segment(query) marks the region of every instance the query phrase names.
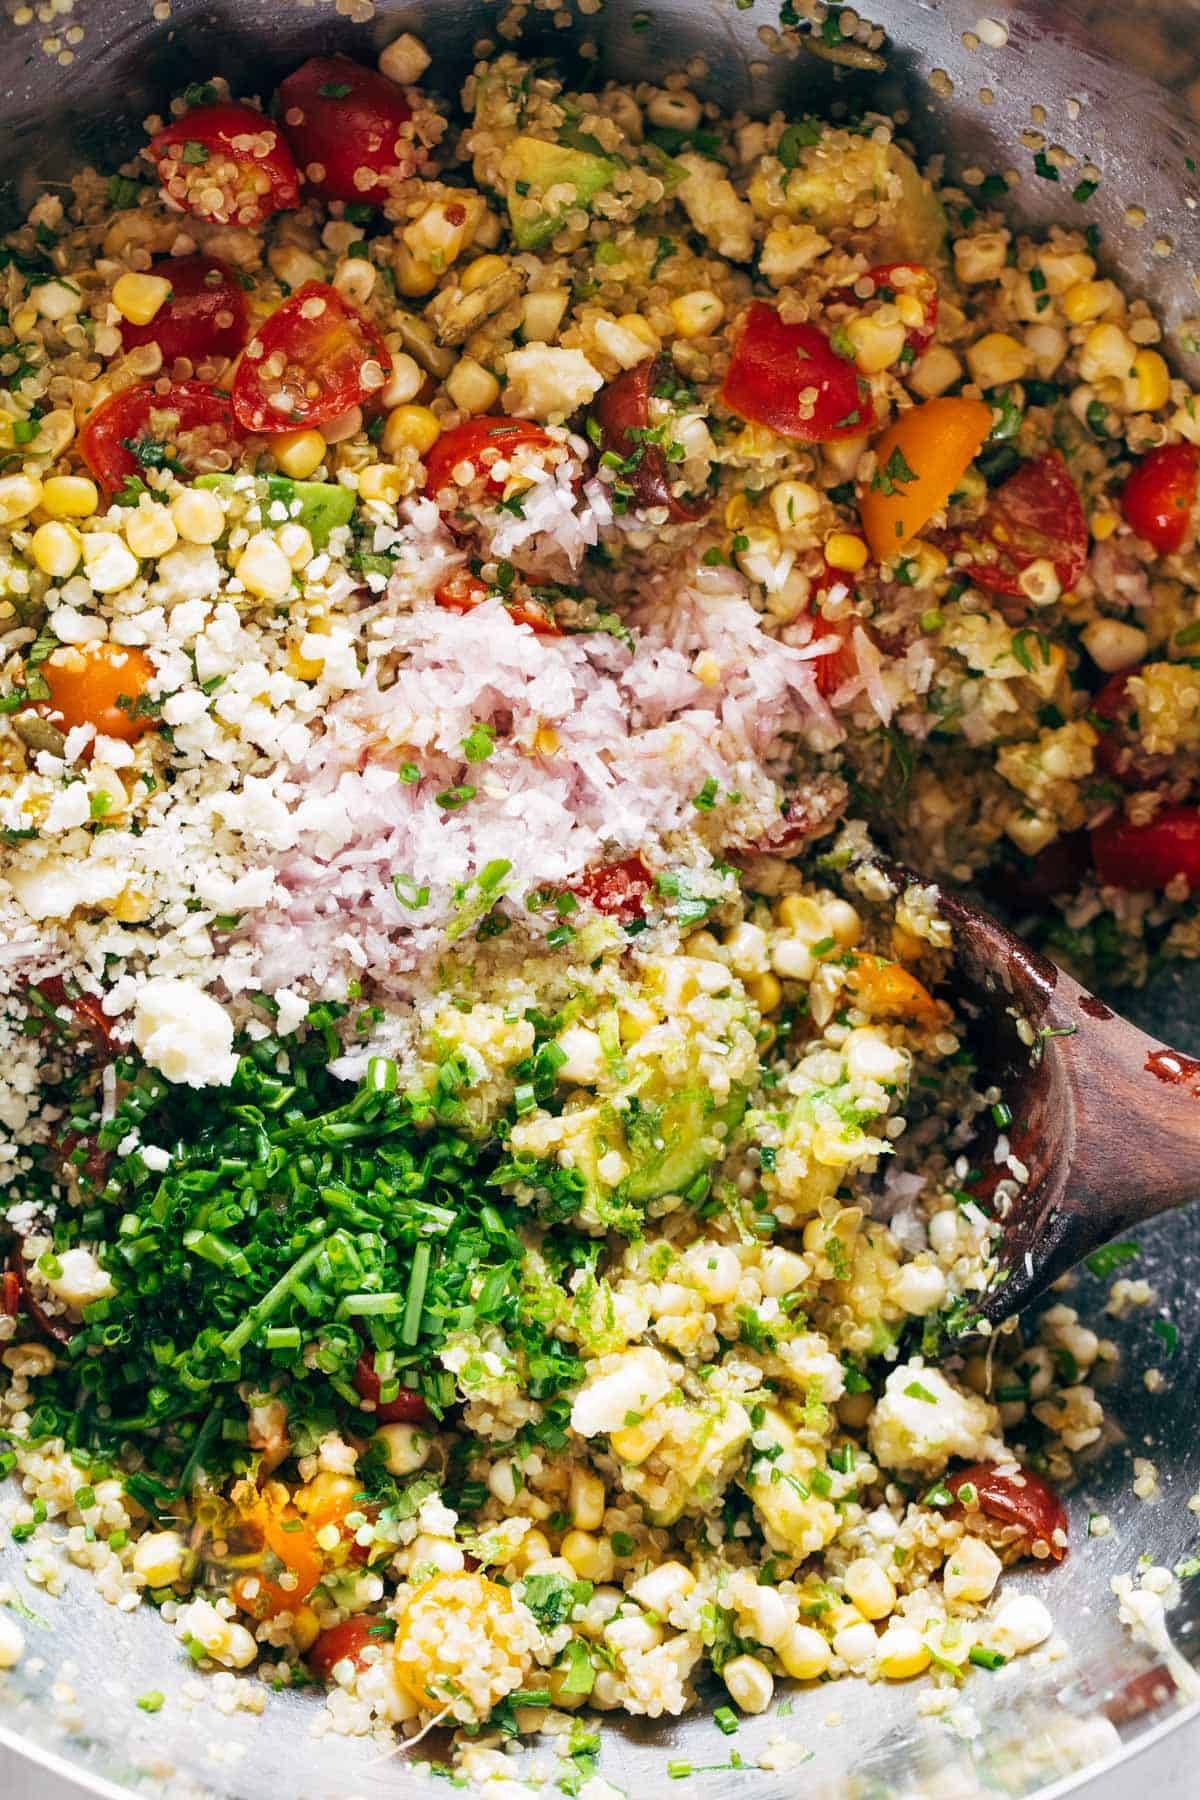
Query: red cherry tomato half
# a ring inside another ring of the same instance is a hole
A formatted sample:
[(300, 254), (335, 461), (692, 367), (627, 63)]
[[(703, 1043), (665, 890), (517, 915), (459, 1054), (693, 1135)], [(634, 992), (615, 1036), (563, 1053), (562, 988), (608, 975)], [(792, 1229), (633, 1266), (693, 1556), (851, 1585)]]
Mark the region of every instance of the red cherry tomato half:
[(1185, 805), (1163, 806), (1149, 823), (1136, 826), (1123, 817), (1112, 818), (1091, 832), (1092, 861), (1101, 884), (1136, 891), (1161, 891), (1182, 876), (1190, 890), (1200, 887), (1200, 808)]
[(378, 400), (391, 368), (390, 356), (377, 329), (330, 285), (314, 281), (303, 284), (261, 325), (247, 346), (235, 375), (231, 398), (235, 416), (246, 431), (270, 434), (321, 425), (356, 407)]
[(773, 306), (756, 301), (748, 309), (719, 397), (733, 414), (800, 442), (826, 442), (867, 432), (875, 421), (867, 383), (860, 381), (854, 363), (837, 355), (823, 331), (808, 323), (786, 323)]
[(588, 871), (570, 886), (570, 891), (597, 911), (625, 925), (645, 915), (648, 900), (654, 886), (654, 878), (638, 854), (621, 861), (605, 864)]
[(43, 1336), (60, 1345), (66, 1345), (81, 1327), (62, 1315), (49, 1315), (42, 1307), (26, 1278), (22, 1242), (18, 1240), (10, 1252), (4, 1277), (6, 1300), (16, 1299), (9, 1316), (17, 1317), (22, 1309), (33, 1325)]
[[(890, 263), (870, 269), (853, 284), (837, 287), (826, 296), (826, 301), (866, 306), (876, 300), (893, 301), (900, 295), (910, 295), (918, 301), (922, 310), (921, 322), (906, 328), (905, 342), (918, 357), (934, 336), (938, 316), (938, 286), (932, 273), (923, 265), (910, 263)], [(864, 296), (857, 292), (858, 283), (865, 281), (873, 283), (874, 293)]]
[(147, 325), (137, 326), (123, 322), (120, 330), (125, 350), (148, 343), (158, 344), (166, 367), (182, 356), (195, 362), (206, 356), (233, 356), (242, 348), (247, 332), (244, 292), (227, 266), (209, 257), (199, 255), (164, 259), (153, 266), (152, 274), (170, 282), (172, 294)]
[(968, 551), (971, 558), (964, 571), (974, 583), (994, 593), (1028, 602), (1019, 578), (1036, 560), (1052, 562), (1062, 593), (1069, 592), (1083, 572), (1088, 556), (1088, 530), (1077, 490), (1059, 453), (1052, 451), (1025, 463), (991, 494), (981, 519), (955, 537), (955, 549)]
[(380, 1404), (381, 1381), (375, 1371), (373, 1352), (367, 1350), (360, 1355), (352, 1377), (353, 1385), (362, 1398), (375, 1403), (374, 1419), (381, 1424), (403, 1422), (407, 1423), (432, 1424), (432, 1417), (422, 1396), (416, 1391), (402, 1386), (393, 1399)]
[(378, 1615), (363, 1614), (353, 1616), (320, 1633), (304, 1656), (311, 1675), (317, 1680), (329, 1682), (334, 1667), (341, 1661), (350, 1660), (359, 1668), (367, 1666), (362, 1653), (370, 1647), (381, 1646), (388, 1641), (392, 1633), (390, 1625)]
[(1092, 869), (1088, 835), (1084, 830), (1061, 834), (1026, 862), (1005, 861), (997, 865), (988, 882), (988, 891), (1010, 907), (1041, 908), (1046, 901), (1058, 895), (1075, 893)]
[(1188, 535), (1200, 468), (1200, 451), (1189, 444), (1164, 445), (1151, 451), (1136, 463), (1122, 489), (1121, 504), (1125, 518), (1135, 533), (1163, 555), (1179, 550)]
[[(491, 591), (483, 581), (468, 571), (459, 571), (445, 582), (435, 593), (436, 604), (444, 609), (460, 613), (468, 613), (484, 602)], [(561, 636), (560, 629), (549, 609), (533, 596), (520, 590), (504, 596), (505, 605), (515, 623), (529, 626), (538, 636)]]
[(819, 613), (814, 613), (812, 642), (819, 643), (831, 642), (834, 647), (824, 655), (812, 659), (811, 665), (818, 693), (827, 698), (858, 672), (858, 663), (851, 641), (852, 628), (859, 622), (856, 616), (836, 622), (828, 621)]
[(705, 516), (709, 503), (706, 498), (682, 499), (673, 493), (670, 467), (662, 445), (646, 441), (644, 435), (650, 427), (650, 402), (657, 388), (671, 377), (669, 359), (660, 356), (644, 360), (605, 385), (592, 403), (592, 414), (600, 430), (601, 450), (622, 458), (628, 466), (616, 478), (632, 491), (632, 504), (639, 509), (665, 506), (672, 521), (693, 521)]
[[(502, 497), (507, 477), (507, 465), (513, 453), (521, 448), (546, 449), (558, 446), (544, 428), (528, 420), (483, 416), (465, 420), (441, 436), (426, 455), (426, 495), (437, 502), (453, 528), (468, 528), (473, 521), (457, 517), (466, 506)], [(492, 472), (499, 463), (506, 470), (503, 478)]]
[(413, 114), (402, 90), (377, 71), (365, 67), (344, 56), (313, 57), (282, 82), (278, 93), (280, 119), (305, 185), (323, 199), (353, 202), (381, 200), (391, 185), (410, 176), (423, 158), (421, 148), (408, 129)]
[(274, 213), (299, 206), (299, 181), (290, 149), (274, 122), (253, 108), (231, 103), (221, 103), (194, 109), (154, 135), (145, 153), (155, 166), (165, 196), (183, 210), (217, 223), (253, 227), (262, 224)]
[(0, 1276), (0, 1317), (17, 1318), (20, 1312), (22, 1289), (22, 1278), (18, 1271), (8, 1268)]
[(1019, 1544), (1020, 1554), (1029, 1554), (1035, 1544), (1045, 1544), (1051, 1559), (1060, 1562), (1066, 1553), (1067, 1514), (1057, 1494), (1042, 1478), (1022, 1466), (1016, 1474), (1001, 1471), (997, 1464), (977, 1463), (955, 1473), (946, 1483), (957, 1498), (965, 1485), (975, 1489), (974, 1509), (1005, 1527), (1021, 1527), (1024, 1535)]
[(189, 474), (200, 472), (206, 455), (215, 449), (237, 452), (243, 435), (231, 410), (228, 396), (195, 381), (173, 383), (161, 392), (158, 383), (141, 384), (108, 397), (89, 416), (80, 434), (79, 449), (90, 471), (108, 494), (118, 492), (129, 478), (142, 476), (147, 468), (177, 465)]

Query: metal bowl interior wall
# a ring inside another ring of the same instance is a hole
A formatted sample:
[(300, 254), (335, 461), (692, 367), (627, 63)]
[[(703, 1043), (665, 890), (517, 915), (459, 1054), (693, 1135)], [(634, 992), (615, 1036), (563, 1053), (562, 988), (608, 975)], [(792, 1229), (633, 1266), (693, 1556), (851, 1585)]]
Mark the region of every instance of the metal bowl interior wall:
[[(834, 1800), (1056, 1793), (1195, 1710), (1193, 1663), (1200, 1664), (1200, 1592), (1171, 1616), (1175, 1651), (1137, 1643), (1119, 1622), (1110, 1583), (1144, 1556), (1169, 1567), (1193, 1552), (1198, 1521), (1185, 1503), (1200, 1487), (1200, 1445), (1194, 1397), (1200, 1384), (1200, 1217), (1183, 1214), (1146, 1231), (1137, 1270), (1153, 1283), (1156, 1301), (1122, 1321), (1102, 1316), (1107, 1284), (1084, 1272), (1070, 1301), (1121, 1349), (1104, 1397), (1113, 1426), (1071, 1498), (1073, 1555), (1060, 1568), (1018, 1577), (1049, 1602), (1068, 1648), (1059, 1661), (1033, 1657), (949, 1695), (941, 1714), (919, 1709), (920, 1689), (844, 1683), (789, 1696), (785, 1713), (746, 1721), (729, 1741), (702, 1715), (666, 1726), (608, 1724), (602, 1774), (642, 1800), (673, 1790), (666, 1762), (682, 1756), (704, 1773), (705, 1793), (743, 1792), (748, 1777), (728, 1768), (731, 1741), (747, 1763), (782, 1735), (811, 1751), (810, 1763), (751, 1777), (760, 1800), (797, 1792)], [(1103, 234), (1102, 257), (1165, 318), (1176, 365), (1200, 386), (1200, 361), (1179, 344), (1178, 326), (1200, 308), (1193, 272), (1200, 268), (1199, 180), (1189, 159), (1200, 105), (1200, 5), (1059, 0), (989, 0), (996, 31), (978, 19), (985, 0), (874, 0), (869, 15), (889, 32), (885, 75), (848, 74), (793, 43), (776, 52), (778, 9), (698, 0), (613, 0), (561, 32), (541, 10), (527, 13), (524, 41), (544, 53), (591, 62), (617, 81), (658, 77), (701, 56), (709, 69), (702, 88), (729, 108), (832, 112), (867, 89), (890, 111), (902, 110), (923, 153), (945, 153), (953, 170), (1017, 171), (1011, 210), (1022, 223), (1093, 219)], [(262, 1716), (222, 1710), (219, 1686), (195, 1676), (168, 1628), (148, 1607), (128, 1616), (106, 1606), (83, 1571), (72, 1568), (64, 1597), (50, 1600), (27, 1580), (20, 1546), (0, 1546), (0, 1580), (10, 1580), (25, 1614), (28, 1655), (0, 1684), (0, 1740), (66, 1763), (92, 1792), (147, 1791), (261, 1800), (418, 1793), (407, 1753), (372, 1741), (313, 1735), (319, 1707), (304, 1693), (268, 1695)], [(83, 0), (51, 24), (0, 22), (4, 83), (0, 106), (0, 195), (11, 214), (86, 160), (110, 167), (140, 142), (140, 121), (189, 80), (218, 71), (240, 92), (268, 93), (276, 78), (308, 54), (335, 46), (366, 56), (406, 28), (426, 40), (437, 90), (452, 95), (483, 40), (496, 44), (500, 11), (483, 0), (380, 1), (369, 22), (350, 22), (329, 4), (173, 0), (169, 19), (156, 23), (146, 0)], [(1187, 1049), (1200, 1050), (1194, 968), (1169, 974), (1131, 1001), (1140, 1022)], [(1100, 171), (1100, 186), (1084, 209), (1070, 197), (1079, 175), (1038, 176), (1034, 159), (1041, 139)], [(1131, 1493), (1135, 1455), (1158, 1464), (1162, 1498), (1148, 1505)], [(1179, 1329), (1179, 1348), (1169, 1361), (1152, 1321), (1170, 1316)], [(152, 1688), (165, 1694), (163, 1710), (149, 1717), (135, 1702)], [(1165, 1388), (1151, 1395), (1142, 1380), (1147, 1365), (1163, 1368)], [(1112, 1534), (1088, 1539), (1088, 1518), (1108, 1515)]]

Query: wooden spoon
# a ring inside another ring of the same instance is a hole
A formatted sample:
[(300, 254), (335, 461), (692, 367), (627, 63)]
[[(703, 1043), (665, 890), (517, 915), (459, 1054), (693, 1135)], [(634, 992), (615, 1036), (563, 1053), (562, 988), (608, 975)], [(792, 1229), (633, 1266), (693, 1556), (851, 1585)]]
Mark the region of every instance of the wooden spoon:
[[(1090, 1252), (1153, 1217), (1200, 1194), (1200, 1061), (1174, 1050), (1136, 1028), (991, 917), (960, 896), (939, 888), (939, 910), (954, 932), (955, 972), (979, 1035), (980, 1087), (997, 1085), (1014, 1117), (1005, 1130), (1011, 1153), (1028, 1171), (1028, 1180), (1007, 1206), (996, 1248), (999, 1271), (995, 1284), (971, 1309), (994, 1325), (1021, 1309)], [(997, 1134), (971, 1151), (984, 1176), (972, 1189), (985, 1206), (1010, 1168), (993, 1160)], [(907, 883), (915, 877), (889, 869)]]

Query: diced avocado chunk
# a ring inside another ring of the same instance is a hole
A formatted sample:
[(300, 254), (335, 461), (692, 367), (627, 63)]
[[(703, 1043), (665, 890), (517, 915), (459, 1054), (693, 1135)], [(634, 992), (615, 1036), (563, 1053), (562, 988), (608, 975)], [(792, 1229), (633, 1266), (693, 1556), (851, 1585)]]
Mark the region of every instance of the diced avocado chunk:
[[(352, 490), (335, 483), (303, 481), (281, 476), (270, 476), (256, 480), (256, 496), (264, 509), (277, 499), (287, 506), (289, 519), (306, 527), (316, 550), (325, 548), (334, 529), (349, 523), (353, 513), (355, 496)], [(235, 490), (235, 477), (226, 471), (197, 476), (193, 486), (228, 493)], [(264, 513), (264, 523), (271, 523)]]
[[(584, 150), (520, 135), (507, 147), (501, 164), (507, 187), (507, 201), (515, 244), (522, 250), (541, 249), (551, 240), (566, 213), (574, 207), (586, 207), (594, 196), (613, 182), (619, 166), (613, 159)], [(546, 203), (546, 196), (565, 185), (574, 189), (574, 199)]]
[(624, 1112), (624, 1130), (630, 1171), (622, 1186), (629, 1200), (641, 1204), (671, 1193), (681, 1194), (707, 1173), (716, 1158), (712, 1146), (717, 1137), (724, 1144), (741, 1119), (746, 1107), (746, 1091), (737, 1088), (720, 1107), (706, 1088), (688, 1088), (670, 1094), (659, 1103), (629, 1104)]
[(929, 181), (921, 175), (910, 158), (893, 145), (889, 149), (889, 166), (901, 183), (901, 195), (889, 235), (897, 259), (933, 267), (945, 262), (949, 223)]
[(788, 212), (825, 233), (842, 224), (860, 207), (874, 204), (879, 207), (878, 237), (881, 257), (933, 266), (945, 264), (948, 226), (945, 213), (931, 186), (908, 156), (893, 144), (880, 144), (868, 137), (856, 139), (848, 146), (830, 141), (829, 133), (821, 132), (814, 144), (807, 139), (790, 153), (796, 159), (786, 178), (784, 188)]

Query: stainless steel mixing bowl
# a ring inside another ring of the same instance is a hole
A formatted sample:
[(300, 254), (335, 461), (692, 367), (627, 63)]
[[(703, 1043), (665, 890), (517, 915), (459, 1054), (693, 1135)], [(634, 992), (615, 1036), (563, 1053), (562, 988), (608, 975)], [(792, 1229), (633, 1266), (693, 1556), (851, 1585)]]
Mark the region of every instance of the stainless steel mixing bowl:
[[(1067, 1648), (1060, 1661), (1029, 1657), (993, 1677), (977, 1671), (941, 1715), (919, 1710), (923, 1687), (841, 1683), (796, 1694), (726, 1740), (703, 1714), (665, 1727), (607, 1724), (602, 1773), (640, 1800), (671, 1791), (667, 1758), (728, 1765), (731, 1741), (748, 1763), (781, 1734), (812, 1752), (806, 1765), (751, 1775), (717, 1768), (700, 1776), (706, 1794), (752, 1790), (756, 1800), (797, 1792), (840, 1800), (968, 1800), (975, 1795), (1056, 1795), (1200, 1709), (1190, 1664), (1200, 1664), (1200, 1577), (1172, 1616), (1173, 1653), (1138, 1644), (1119, 1623), (1109, 1581), (1145, 1557), (1170, 1567), (1194, 1551), (1200, 1519), (1185, 1503), (1200, 1487), (1200, 1212), (1177, 1215), (1145, 1232), (1137, 1272), (1153, 1281), (1155, 1304), (1101, 1326), (1122, 1352), (1104, 1396), (1113, 1426), (1071, 1498), (1073, 1553), (1062, 1567), (1021, 1577), (1051, 1604)], [(559, 31), (549, 10), (528, 10), (525, 39), (561, 58), (595, 45), (604, 74), (620, 79), (654, 78), (703, 56), (707, 91), (728, 106), (827, 110), (867, 87), (889, 111), (907, 110), (911, 135), (925, 152), (945, 151), (953, 170), (1019, 171), (1011, 209), (1026, 224), (1093, 218), (1103, 231), (1103, 256), (1168, 322), (1175, 364), (1200, 387), (1200, 365), (1179, 325), (1200, 307), (1200, 182), (1189, 156), (1200, 114), (1200, 6), (1179, 0), (873, 0), (869, 15), (888, 31), (887, 74), (847, 73), (797, 47), (772, 54), (780, 15), (770, 0), (608, 0), (603, 10)], [(24, 1606), (28, 1655), (0, 1684), (0, 1739), (98, 1793), (163, 1792), (241, 1800), (295, 1800), (417, 1792), (405, 1752), (312, 1732), (321, 1707), (303, 1694), (270, 1695), (263, 1717), (223, 1713), (155, 1613), (117, 1614), (74, 1569), (62, 1599), (50, 1599), (25, 1579), (22, 1549), (0, 1547), (0, 1579), (11, 1579)], [(485, 0), (380, 0), (372, 17), (366, 1), (180, 0), (152, 8), (149, 0), (51, 0), (31, 23), (7, 0), (1, 28), (0, 166), (5, 200), (16, 207), (87, 159), (109, 165), (139, 142), (138, 121), (187, 81), (218, 70), (241, 92), (262, 91), (309, 53), (336, 46), (368, 56), (404, 28), (418, 32), (434, 55), (429, 82), (453, 95), (481, 40), (494, 44), (500, 11)], [(1173, 972), (1130, 1001), (1139, 1022), (1186, 1048), (1200, 1051), (1199, 983)], [(1079, 176), (1038, 177), (1033, 160), (1043, 138), (1102, 173), (1085, 214), (1070, 196)], [(1161, 1498), (1147, 1505), (1131, 1493), (1134, 1457), (1150, 1457), (1160, 1470)], [(1072, 1298), (1087, 1319), (1101, 1312), (1107, 1285), (1084, 1273)], [(1170, 1359), (1152, 1326), (1163, 1317), (1178, 1326), (1179, 1346)], [(135, 1700), (152, 1688), (166, 1695), (162, 1711), (147, 1717)], [(1109, 1515), (1111, 1535), (1088, 1539), (1089, 1514)], [(1164, 1391), (1149, 1393), (1142, 1374), (1151, 1364), (1164, 1370)]]

